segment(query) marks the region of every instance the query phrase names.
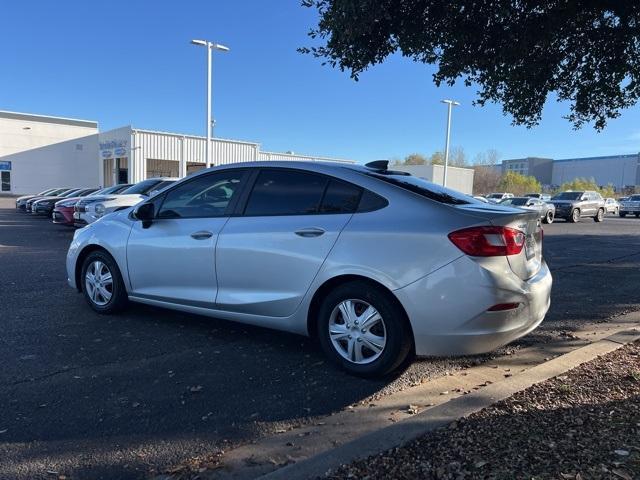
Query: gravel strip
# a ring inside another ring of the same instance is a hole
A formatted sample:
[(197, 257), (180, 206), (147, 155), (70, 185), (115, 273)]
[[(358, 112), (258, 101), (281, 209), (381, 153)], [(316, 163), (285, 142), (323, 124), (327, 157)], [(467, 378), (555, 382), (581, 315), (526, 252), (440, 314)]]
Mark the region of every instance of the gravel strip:
[(634, 343), (583, 365), (563, 375), (534, 386), (492, 406), (399, 448), (342, 467), (325, 478), (333, 479), (509, 479), (571, 479), (576, 480), (599, 479), (640, 479), (640, 343)]

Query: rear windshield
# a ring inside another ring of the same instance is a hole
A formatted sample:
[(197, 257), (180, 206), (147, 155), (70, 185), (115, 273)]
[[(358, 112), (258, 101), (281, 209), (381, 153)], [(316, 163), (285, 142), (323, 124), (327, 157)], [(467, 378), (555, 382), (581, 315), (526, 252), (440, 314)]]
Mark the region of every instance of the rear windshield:
[(375, 178), (412, 192), (440, 203), (455, 205), (460, 205), (474, 203), (483, 203), (461, 193), (432, 183), (417, 177), (406, 175), (390, 175), (380, 174), (373, 172), (364, 174)]
[(492, 193), (494, 194), (490, 194), (487, 198), (501, 198), (505, 195), (501, 193)]
[(575, 200), (579, 199), (582, 195), (583, 192), (563, 192), (558, 194), (553, 197), (554, 200)]
[(502, 205), (508, 205), (521, 206), (526, 205), (527, 201), (529, 201), (529, 198), (508, 198), (499, 203)]

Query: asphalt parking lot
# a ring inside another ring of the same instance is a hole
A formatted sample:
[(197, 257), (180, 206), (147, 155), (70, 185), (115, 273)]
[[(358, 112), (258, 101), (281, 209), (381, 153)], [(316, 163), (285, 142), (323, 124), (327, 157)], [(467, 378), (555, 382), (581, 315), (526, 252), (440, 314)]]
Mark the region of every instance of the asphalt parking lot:
[[(82, 297), (67, 286), (64, 259), (73, 231), (44, 219), (14, 212), (11, 199), (0, 198), (0, 433), (0, 478), (52, 478), (50, 471), (76, 478), (145, 478), (151, 469), (245, 442), (286, 427), (312, 421), (314, 417), (333, 413), (368, 397), (382, 395), (468, 364), (470, 359), (418, 360), (396, 379), (384, 382), (361, 380), (348, 376), (328, 365), (319, 349), (303, 337), (139, 305), (116, 317), (97, 316), (86, 306)], [(601, 322), (623, 313), (640, 309), (640, 219), (608, 217), (601, 225), (587, 218), (575, 225), (560, 221), (545, 228), (545, 255), (555, 277), (551, 309), (542, 327), (510, 348), (556, 339), (586, 322)]]

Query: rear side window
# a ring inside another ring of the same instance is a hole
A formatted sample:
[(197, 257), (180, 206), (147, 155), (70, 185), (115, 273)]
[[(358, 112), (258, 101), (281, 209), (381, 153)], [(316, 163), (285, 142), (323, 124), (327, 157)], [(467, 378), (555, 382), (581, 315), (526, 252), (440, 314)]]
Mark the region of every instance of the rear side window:
[(320, 208), (320, 213), (353, 213), (357, 209), (360, 199), (362, 193), (362, 189), (354, 185), (344, 182), (336, 180), (331, 180), (328, 185)]
[(287, 170), (262, 170), (259, 174), (245, 208), (245, 215), (254, 216), (285, 215), (305, 215), (318, 213), (322, 198), (329, 179), (323, 176), (297, 171)]

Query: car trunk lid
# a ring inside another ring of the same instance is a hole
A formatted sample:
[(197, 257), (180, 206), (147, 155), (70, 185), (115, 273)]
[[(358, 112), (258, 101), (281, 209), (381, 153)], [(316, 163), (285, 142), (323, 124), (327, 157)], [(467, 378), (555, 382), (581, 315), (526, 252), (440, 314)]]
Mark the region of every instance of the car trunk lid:
[(541, 223), (537, 212), (497, 205), (475, 203), (453, 207), (490, 222), (492, 226), (509, 228), (521, 231), (525, 237), (524, 245), (520, 253), (506, 256), (512, 271), (519, 277), (524, 280), (531, 278), (540, 270), (542, 262), (542, 247), (543, 233)]

